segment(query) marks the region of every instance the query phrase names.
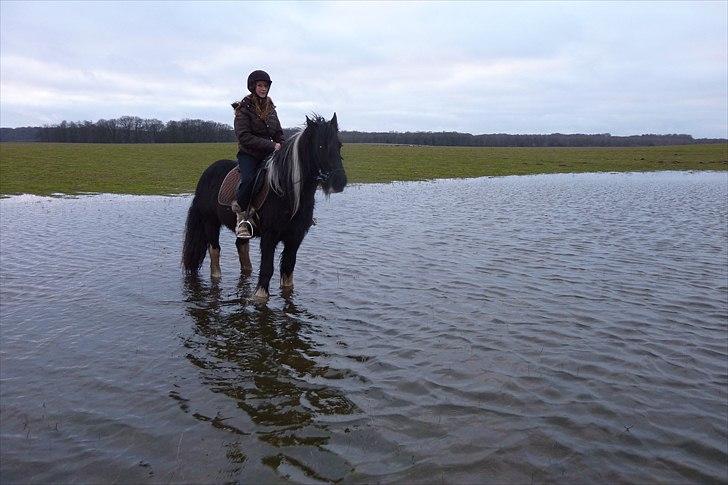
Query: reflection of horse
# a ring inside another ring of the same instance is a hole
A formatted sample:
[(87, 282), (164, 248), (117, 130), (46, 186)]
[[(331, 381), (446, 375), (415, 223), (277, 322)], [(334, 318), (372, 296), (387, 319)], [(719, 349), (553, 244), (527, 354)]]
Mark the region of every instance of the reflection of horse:
[[(277, 244), (282, 241), (284, 245), (280, 266), (281, 288), (292, 287), (297, 251), (313, 220), (315, 190), (320, 185), (326, 194), (343, 191), (347, 181), (341, 158), (337, 119), (335, 114), (329, 122), (316, 115), (313, 119), (306, 118), (306, 127), (287, 140), (279, 151), (274, 153), (267, 161), (265, 179), (271, 190), (266, 200), (258, 211), (260, 223), (257, 231), (260, 235), (261, 259), (258, 282), (255, 294), (257, 298), (267, 298), (269, 294), (269, 283), (273, 274), (274, 254)], [(219, 233), (222, 224), (233, 230), (237, 219), (231, 208), (218, 203), (218, 192), (226, 175), (237, 163), (232, 160), (217, 160), (204, 171), (198, 183), (193, 201), (188, 213), (183, 251), (183, 265), (187, 273), (194, 274), (198, 272), (209, 249), (212, 277), (219, 277), (221, 273), (219, 263), (220, 252)], [(249, 274), (252, 268), (250, 261), (248, 240), (236, 239), (236, 245), (243, 273)]]
[[(338, 380), (344, 375), (341, 370), (317, 363), (314, 357), (323, 355), (306, 330), (315, 325), (320, 318), (295, 304), (290, 297), (285, 297), (283, 309), (275, 309), (259, 305), (241, 306), (237, 297), (231, 298), (222, 291), (216, 279), (207, 284), (195, 276), (188, 276), (184, 283), (187, 311), (194, 323), (194, 334), (187, 338), (184, 345), (187, 358), (202, 374), (202, 381), (215, 392), (231, 398), (239, 409), (243, 410), (256, 426), (253, 436), (277, 448), (289, 444), (317, 447), (328, 442), (329, 430), (324, 415), (351, 415), (358, 412), (358, 408), (336, 386), (325, 384), (328, 379)], [(194, 417), (238, 435), (250, 435), (250, 429), (241, 429), (236, 423), (242, 420), (236, 415), (223, 423), (214, 417), (195, 412)], [(240, 278), (236, 293), (238, 297), (251, 292), (246, 278)], [(188, 406), (193, 405), (183, 396), (176, 393), (173, 397)]]

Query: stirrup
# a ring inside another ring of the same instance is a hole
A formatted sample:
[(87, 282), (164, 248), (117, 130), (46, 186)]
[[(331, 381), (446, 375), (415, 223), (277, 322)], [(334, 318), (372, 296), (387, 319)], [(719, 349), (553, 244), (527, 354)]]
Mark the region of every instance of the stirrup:
[[(244, 219), (237, 224), (235, 233), (237, 238), (242, 239), (251, 239), (254, 233), (253, 226), (247, 219)], [(240, 229), (245, 229), (245, 225), (247, 225), (247, 234), (240, 234)]]

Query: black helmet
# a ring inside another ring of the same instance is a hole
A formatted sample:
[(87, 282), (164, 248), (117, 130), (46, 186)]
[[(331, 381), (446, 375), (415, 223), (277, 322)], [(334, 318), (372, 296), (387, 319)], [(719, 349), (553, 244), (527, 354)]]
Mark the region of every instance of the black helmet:
[(256, 82), (261, 81), (265, 81), (271, 84), (272, 82), (269, 75), (265, 71), (259, 70), (255, 70), (248, 76), (247, 83), (248, 88), (251, 93), (255, 93), (255, 86)]

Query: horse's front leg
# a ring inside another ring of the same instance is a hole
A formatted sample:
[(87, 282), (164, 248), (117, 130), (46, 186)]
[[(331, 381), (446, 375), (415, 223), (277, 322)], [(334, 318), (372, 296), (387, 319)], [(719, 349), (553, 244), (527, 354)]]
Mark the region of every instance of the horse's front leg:
[(284, 249), (281, 256), (280, 275), (281, 276), (280, 283), (281, 288), (288, 289), (293, 288), (293, 272), (295, 268), (297, 253), (298, 250), (302, 241), (302, 238), (292, 238), (284, 241)]
[(246, 276), (249, 276), (252, 272), (252, 265), (249, 254), (249, 241), (247, 240), (237, 238), (236, 241), (236, 246), (238, 254), (241, 267), (241, 273)]
[(267, 299), (269, 296), (269, 284), (273, 274), (274, 266), (274, 254), (278, 241), (271, 236), (264, 233), (261, 238), (261, 247), (260, 245), (261, 258), (258, 283), (254, 296), (260, 299)]

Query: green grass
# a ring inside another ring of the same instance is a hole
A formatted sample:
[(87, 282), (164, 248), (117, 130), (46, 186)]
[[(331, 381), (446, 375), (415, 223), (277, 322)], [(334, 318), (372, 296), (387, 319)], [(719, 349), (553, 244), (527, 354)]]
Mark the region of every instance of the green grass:
[[(362, 183), (547, 173), (676, 170), (728, 170), (728, 144), (630, 148), (492, 148), (400, 146), (365, 144), (346, 144), (343, 149), (344, 163), (350, 183)], [(74, 194), (86, 192), (141, 194), (173, 194), (193, 192), (200, 174), (212, 161), (222, 158), (235, 158), (235, 144), (219, 143), (179, 144), (98, 144), (20, 143), (0, 143), (0, 194), (31, 193), (41, 195), (56, 193)]]

